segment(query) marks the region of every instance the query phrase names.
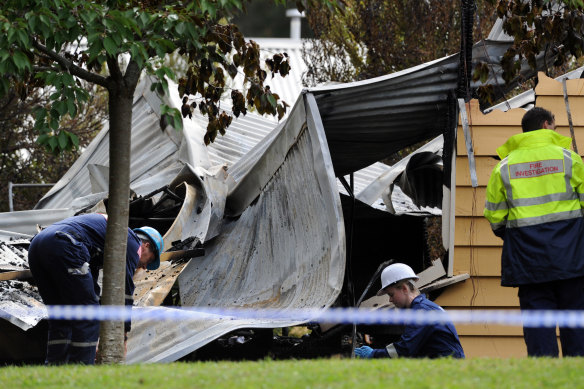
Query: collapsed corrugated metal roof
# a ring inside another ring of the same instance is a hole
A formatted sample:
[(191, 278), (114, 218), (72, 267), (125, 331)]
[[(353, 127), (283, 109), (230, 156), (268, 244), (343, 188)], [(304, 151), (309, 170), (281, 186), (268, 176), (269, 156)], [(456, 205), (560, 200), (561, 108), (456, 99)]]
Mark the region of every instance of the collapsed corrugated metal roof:
[[(197, 141), (201, 142), (203, 129), (185, 126), (184, 138), (177, 140), (171, 130), (161, 131), (155, 126), (145, 126), (143, 113), (135, 115), (133, 137), (145, 138), (151, 130), (159, 152), (157, 156), (162, 166), (154, 165), (151, 172), (132, 174), (132, 190), (140, 196), (166, 183), (173, 192), (184, 183), (184, 202), (176, 220), (164, 236), (166, 244), (195, 236), (202, 242), (208, 242), (206, 256), (194, 260), (183, 271), (183, 266), (162, 266), (160, 271), (154, 272), (142, 284), (138, 279), (136, 301), (143, 305), (159, 304), (178, 275), (182, 302), (186, 305), (252, 306), (286, 308), (323, 307), (330, 305), (336, 299), (343, 283), (345, 251), (344, 226), (338, 191), (317, 106), (312, 95), (308, 94), (298, 101), (288, 119), (258, 143), (247, 142), (240, 152), (241, 158), (223, 162), (231, 165), (227, 171), (206, 161), (195, 167), (191, 166), (204, 159), (199, 154), (194, 158), (197, 148), (193, 134), (200, 135)], [(220, 320), (185, 325), (151, 322), (138, 322), (133, 326), (128, 349), (128, 362), (174, 360), (225, 333), (241, 327), (273, 327), (297, 324), (277, 321), (241, 321), (226, 323)], [(91, 192), (100, 186), (92, 182), (90, 166), (100, 165), (107, 156), (107, 127), (39, 206), (62, 204), (72, 200), (76, 208), (63, 209), (56, 217), (68, 216), (81, 207), (95, 204), (107, 194)], [(45, 216), (49, 210), (26, 211), (27, 232), (33, 235), (37, 224), (49, 224)], [(149, 93), (143, 93), (136, 99), (134, 109), (150, 111), (159, 104)], [(262, 119), (249, 115), (235, 120), (244, 127)], [(133, 152), (143, 155), (152, 143), (138, 145)], [(236, 218), (223, 219), (223, 206)], [(246, 132), (232, 131), (229, 135), (236, 139)], [(157, 287), (152, 287), (151, 279), (157, 279)], [(378, 172), (386, 169), (377, 165)], [(12, 220), (13, 214), (5, 217)]]
[[(245, 163), (253, 165), (227, 198), (232, 201), (231, 212), (239, 217), (225, 220), (220, 235), (205, 246), (206, 253), (204, 257), (190, 261), (179, 277), (180, 298), (183, 306), (255, 307), (285, 309), (329, 306), (334, 302), (342, 286), (345, 265), (344, 228), (340, 203), (321, 128), (310, 119), (315, 106), (299, 100), (287, 121), (269, 141), (264, 153)], [(223, 334), (238, 328), (289, 326), (297, 323), (270, 320), (228, 321), (216, 319), (174, 325), (154, 321), (134, 323), (128, 347), (128, 362), (152, 362), (176, 360)]]
[[(147, 126), (144, 121), (145, 113), (160, 105), (160, 101), (152, 101), (152, 96), (145, 92), (136, 99), (134, 109), (142, 113), (135, 115), (133, 138), (149, 138), (151, 134), (154, 140), (136, 145), (132, 152), (143, 156), (154, 143), (158, 152), (149, 172), (141, 166), (147, 162), (132, 160), (132, 168), (138, 162), (138, 172), (132, 175), (132, 190), (139, 195), (150, 192), (164, 183), (174, 190), (184, 182), (186, 186), (182, 207), (175, 221), (164, 236), (166, 244), (195, 236), (201, 243), (210, 240), (207, 255), (198, 262), (207, 264), (207, 272), (195, 271), (208, 284), (208, 294), (202, 294), (202, 281), (195, 290), (187, 285), (198, 277), (188, 277), (186, 283), (181, 281), (181, 300), (185, 303), (207, 304), (256, 305), (297, 308), (329, 306), (334, 300), (342, 287), (344, 271), (344, 227), (336, 184), (314, 101), (306, 108), (302, 100), (296, 104), (295, 110), (277, 130), (249, 152), (244, 149), (245, 157), (226, 170), (220, 166), (213, 167), (195, 151), (202, 141), (202, 135), (195, 142), (191, 136), (202, 133), (185, 125), (184, 138), (179, 139), (169, 130), (162, 132), (155, 126)], [(139, 341), (160, 323), (136, 323), (130, 337), (128, 361), (165, 360), (162, 356), (171, 353), (172, 358), (177, 358), (192, 349), (192, 342), (201, 345), (213, 340), (208, 334), (215, 333), (215, 337), (240, 326), (255, 326), (255, 322), (240, 321), (237, 325), (222, 323), (214, 333), (212, 321), (199, 324), (212, 327), (198, 337), (193, 329), (185, 332), (183, 326), (170, 326), (164, 322), (161, 331), (168, 333), (181, 332), (172, 336), (178, 342), (181, 338), (188, 340), (188, 344), (164, 342), (160, 345)], [(56, 187), (39, 203), (39, 207), (64, 204), (75, 198), (80, 206), (93, 205), (106, 194), (90, 192), (98, 186), (92, 184), (89, 166), (95, 166), (107, 161), (107, 127)], [(45, 210), (34, 210), (27, 213), (28, 232), (33, 234), (39, 219), (44, 220)], [(223, 219), (223, 208), (227, 202), (233, 219)], [(249, 115), (238, 120), (245, 123), (257, 119)], [(294, 325), (267, 321), (264, 326)], [(246, 295), (238, 288), (253, 285)], [(164, 266), (161, 272), (166, 276), (173, 272)], [(229, 269), (233, 272), (231, 278), (224, 272)], [(159, 120), (151, 118), (150, 122), (158, 124)], [(239, 297), (226, 294), (230, 290)], [(250, 247), (242, 250), (243, 243)], [(221, 231), (220, 237), (211, 239)], [(249, 278), (243, 275), (250, 270)]]
[[(456, 54), (381, 77), (347, 84), (310, 88), (309, 92), (314, 94), (319, 107), (336, 175), (341, 176), (351, 173), (384, 159), (407, 146), (435, 137), (443, 133), (447, 126), (448, 108), (448, 95), (456, 89), (458, 81), (459, 54)], [(483, 61), (489, 64), (498, 78), (488, 81), (497, 85), (496, 92), (502, 96), (508, 89), (502, 79), (499, 62), (509, 45), (509, 41), (486, 40), (473, 46), (473, 62)], [(527, 78), (535, 75), (535, 71), (525, 67), (521, 73)], [(480, 84), (471, 82), (471, 89), (476, 89)]]
[[(444, 131), (447, 94), (456, 84), (458, 57), (452, 56), (384, 77), (346, 85), (309, 89), (297, 100), (286, 121), (276, 125), (273, 120), (250, 114), (234, 120), (226, 135), (206, 148), (202, 141), (207, 122), (197, 113), (194, 120), (185, 120), (182, 134), (170, 128), (159, 129), (160, 98), (150, 91), (148, 78), (135, 93), (132, 124), (131, 188), (135, 196), (146, 196), (165, 186), (183, 196), (179, 212), (164, 236), (167, 245), (194, 237), (205, 244), (205, 256), (193, 259), (185, 266), (165, 266), (151, 276), (165, 285), (162, 291), (138, 286), (136, 300), (145, 305), (158, 304), (178, 276), (182, 305), (206, 306), (291, 308), (326, 307), (333, 303), (341, 291), (345, 269), (345, 224), (336, 177), (362, 169), (404, 147), (440, 134)], [(107, 196), (108, 130), (107, 125), (68, 172), (36, 206), (40, 209), (14, 215), (0, 215), (0, 229), (35, 234), (37, 224), (45, 225), (82, 210), (92, 210)], [(219, 320), (194, 323), (136, 322), (130, 335), (128, 362), (176, 360), (221, 335), (241, 327), (277, 327), (297, 324), (272, 320), (226, 321)], [(382, 209), (391, 201), (385, 191), (397, 169), (376, 164), (355, 175), (358, 182), (353, 193)], [(501, 42), (492, 42), (475, 50), (493, 54), (496, 60), (503, 50)], [(163, 99), (166, 104), (179, 107), (181, 102), (174, 87)]]

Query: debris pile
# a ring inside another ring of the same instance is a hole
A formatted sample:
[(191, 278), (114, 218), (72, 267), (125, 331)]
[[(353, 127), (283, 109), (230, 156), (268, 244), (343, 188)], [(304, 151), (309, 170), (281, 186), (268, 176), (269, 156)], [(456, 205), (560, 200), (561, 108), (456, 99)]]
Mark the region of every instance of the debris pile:
[(30, 243), (28, 240), (24, 240), (20, 240), (0, 241), (0, 271), (15, 271), (28, 269), (27, 248)]
[[(26, 281), (9, 280), (0, 282), (0, 314), (10, 322), (23, 330), (27, 330), (38, 324), (42, 319), (48, 317), (37, 288)], [(41, 309), (30, 311), (30, 308), (39, 308)], [(30, 314), (36, 312), (35, 316)]]

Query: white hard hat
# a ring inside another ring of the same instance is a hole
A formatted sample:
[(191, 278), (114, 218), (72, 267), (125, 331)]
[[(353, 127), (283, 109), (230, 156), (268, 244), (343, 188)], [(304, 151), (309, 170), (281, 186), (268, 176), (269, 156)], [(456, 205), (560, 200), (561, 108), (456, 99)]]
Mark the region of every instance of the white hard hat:
[(416, 282), (419, 278), (414, 272), (412, 268), (406, 264), (400, 263), (396, 263), (388, 266), (382, 271), (381, 276), (381, 289), (377, 292), (377, 296), (380, 296), (386, 293), (385, 288), (395, 283), (405, 279), (412, 279)]

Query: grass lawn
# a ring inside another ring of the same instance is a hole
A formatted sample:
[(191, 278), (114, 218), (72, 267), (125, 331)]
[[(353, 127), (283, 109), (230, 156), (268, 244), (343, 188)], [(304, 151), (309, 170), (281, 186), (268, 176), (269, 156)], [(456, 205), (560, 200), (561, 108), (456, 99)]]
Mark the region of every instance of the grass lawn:
[(0, 381), (2, 388), (100, 388), (227, 388), (231, 389), (250, 388), (404, 388), (412, 389), (427, 388), (521, 388), (578, 387), (584, 383), (584, 358), (548, 359), (523, 359), (419, 360), (391, 360), (387, 359), (367, 360), (332, 359), (289, 361), (264, 360), (257, 362), (206, 362), (138, 365), (121, 366), (7, 367), (0, 368)]

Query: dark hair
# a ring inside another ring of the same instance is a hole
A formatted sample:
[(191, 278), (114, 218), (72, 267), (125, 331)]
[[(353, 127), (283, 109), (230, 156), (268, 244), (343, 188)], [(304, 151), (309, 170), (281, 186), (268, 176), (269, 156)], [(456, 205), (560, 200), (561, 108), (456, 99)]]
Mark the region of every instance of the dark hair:
[(523, 132), (527, 132), (542, 129), (546, 121), (550, 123), (555, 121), (554, 115), (549, 111), (543, 108), (539, 107), (535, 107), (530, 110), (526, 112), (522, 119), (521, 125)]

